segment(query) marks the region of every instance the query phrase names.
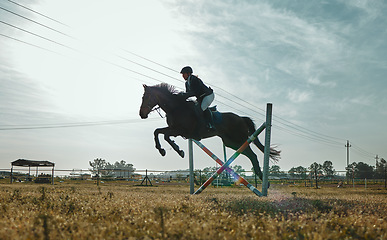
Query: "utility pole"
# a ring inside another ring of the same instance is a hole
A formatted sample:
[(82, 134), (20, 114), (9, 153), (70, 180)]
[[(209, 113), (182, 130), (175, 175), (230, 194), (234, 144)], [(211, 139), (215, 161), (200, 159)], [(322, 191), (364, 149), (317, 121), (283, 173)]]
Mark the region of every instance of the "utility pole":
[(351, 146), (349, 142), (349, 140), (347, 140), (347, 144), (345, 146), (347, 149), (347, 168), (349, 165), (349, 149)]

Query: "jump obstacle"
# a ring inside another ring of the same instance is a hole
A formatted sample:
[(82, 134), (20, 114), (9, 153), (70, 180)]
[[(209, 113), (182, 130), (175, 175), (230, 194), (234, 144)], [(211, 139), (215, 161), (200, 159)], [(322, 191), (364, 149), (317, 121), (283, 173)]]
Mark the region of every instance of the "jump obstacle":
[[(233, 177), (236, 182), (239, 182), (243, 184), (254, 193), (258, 196), (262, 196), (262, 193), (252, 185), (246, 180), (230, 168), (229, 167), (225, 167), (225, 170)], [(199, 141), (193, 140), (199, 147), (213, 159), (221, 166), (225, 165), (224, 164), (224, 162), (222, 161)], [(193, 194), (198, 194), (198, 191), (201, 189), (197, 189), (199, 190)], [(199, 192), (199, 193), (204, 190), (204, 188)], [(207, 180), (208, 182), (211, 178), (208, 180)]]
[[(268, 186), (269, 161), (270, 149), (271, 126), (272, 116), (272, 104), (268, 102), (266, 110), (266, 121), (253, 133), (239, 149), (224, 163), (200, 142), (195, 140), (189, 139), (189, 150), (190, 184), (190, 194), (199, 194), (217, 178), (224, 170), (228, 171), (233, 178), (238, 182), (243, 184), (254, 193), (258, 196), (267, 196)], [(243, 152), (250, 143), (254, 141), (263, 130), (265, 130), (264, 160), (263, 170), (262, 193), (243, 178), (236, 173), (229, 167), (232, 162)], [(196, 192), (194, 192), (193, 169), (193, 161), (192, 140), (205, 152), (221, 166)]]

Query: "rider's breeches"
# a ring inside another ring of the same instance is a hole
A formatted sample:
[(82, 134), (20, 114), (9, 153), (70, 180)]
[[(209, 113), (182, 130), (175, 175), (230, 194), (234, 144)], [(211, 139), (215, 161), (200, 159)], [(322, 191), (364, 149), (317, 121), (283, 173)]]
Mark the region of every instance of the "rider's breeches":
[(210, 106), (213, 101), (215, 96), (214, 97), (214, 93), (211, 94), (206, 96), (205, 96), (202, 101), (201, 106), (202, 111), (204, 111)]

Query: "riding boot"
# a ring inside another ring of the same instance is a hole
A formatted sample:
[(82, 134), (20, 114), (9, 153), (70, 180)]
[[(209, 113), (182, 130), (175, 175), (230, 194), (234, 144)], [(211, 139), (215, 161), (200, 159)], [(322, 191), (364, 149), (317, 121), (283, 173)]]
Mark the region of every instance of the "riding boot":
[(215, 130), (215, 127), (213, 121), (213, 116), (211, 111), (207, 108), (203, 113), (204, 113), (204, 120), (205, 118), (207, 128), (211, 130)]

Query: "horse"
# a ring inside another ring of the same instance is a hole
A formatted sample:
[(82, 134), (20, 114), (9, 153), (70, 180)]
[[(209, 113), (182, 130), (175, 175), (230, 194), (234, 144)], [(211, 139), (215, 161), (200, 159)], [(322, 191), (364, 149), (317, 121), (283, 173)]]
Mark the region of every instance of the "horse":
[[(219, 113), (221, 121), (214, 122), (214, 129), (208, 129), (205, 123), (202, 110), (194, 101), (185, 99), (174, 87), (166, 83), (150, 86), (143, 84), (144, 92), (140, 109), (139, 114), (142, 119), (146, 119), (150, 112), (160, 108), (166, 113), (166, 120), (168, 127), (160, 128), (155, 129), (154, 134), (155, 147), (163, 157), (167, 153), (161, 146), (159, 139), (159, 134), (163, 134), (164, 138), (179, 155), (184, 159), (184, 153), (174, 141), (169, 138), (174, 137), (180, 136), (186, 139), (192, 139), (199, 140), (203, 138), (208, 138), (216, 136), (220, 137), (226, 147), (236, 150), (247, 140), (249, 136), (255, 132), (255, 123), (248, 117), (242, 117), (230, 112)], [(262, 172), (260, 168), (257, 156), (249, 146), (241, 153), (250, 159), (255, 173), (262, 179)], [(280, 151), (270, 147), (270, 158), (276, 162), (280, 159)], [(257, 137), (253, 142), (263, 153), (264, 147)]]

